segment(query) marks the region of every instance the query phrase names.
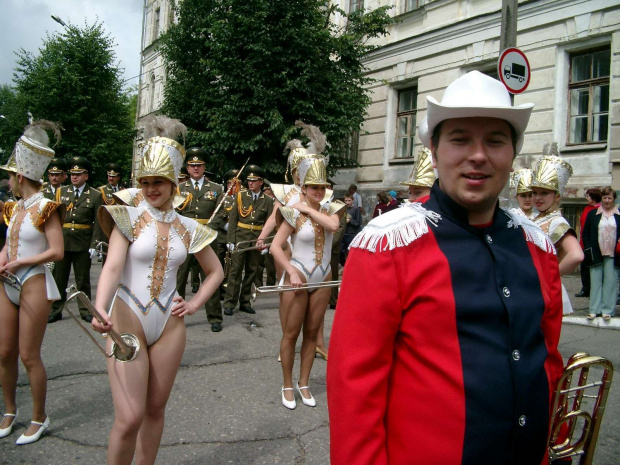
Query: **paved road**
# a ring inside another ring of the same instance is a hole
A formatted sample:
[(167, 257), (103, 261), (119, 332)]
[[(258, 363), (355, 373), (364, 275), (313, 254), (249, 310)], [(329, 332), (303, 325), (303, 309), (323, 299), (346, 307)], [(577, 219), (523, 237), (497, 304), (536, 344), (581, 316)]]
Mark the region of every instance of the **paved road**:
[[(237, 314), (225, 318), (223, 331), (217, 334), (211, 332), (203, 311), (188, 319), (188, 338), (187, 347), (167, 410), (166, 425), (157, 463), (176, 464), (329, 464), (329, 431), (326, 401), (325, 374), (326, 361), (316, 359), (310, 383), (319, 406), (313, 409), (300, 405), (293, 411), (286, 410), (280, 403), (281, 369), (277, 361), (280, 333), (276, 297), (261, 296), (256, 305), (257, 315)], [(49, 380), (47, 410), (51, 419), (51, 429), (37, 444), (15, 447), (14, 441), (23, 431), (31, 413), (30, 391), (25, 373), (20, 371), (18, 395), (21, 416), (12, 435), (0, 441), (0, 463), (75, 464), (105, 464), (108, 434), (113, 420), (113, 411), (103, 357), (71, 319), (65, 319), (49, 326), (44, 343), (43, 352)], [(571, 324), (564, 324), (560, 350), (565, 357), (579, 350), (606, 356), (620, 368), (619, 331)], [(620, 395), (617, 381), (611, 393), (595, 460), (598, 465), (616, 464), (620, 432)], [(574, 299), (577, 316), (586, 314), (587, 299)], [(578, 277), (569, 277), (564, 281), (572, 296), (578, 289)], [(334, 312), (329, 310), (325, 321), (328, 335)], [(100, 267), (95, 264), (92, 275), (97, 276)]]

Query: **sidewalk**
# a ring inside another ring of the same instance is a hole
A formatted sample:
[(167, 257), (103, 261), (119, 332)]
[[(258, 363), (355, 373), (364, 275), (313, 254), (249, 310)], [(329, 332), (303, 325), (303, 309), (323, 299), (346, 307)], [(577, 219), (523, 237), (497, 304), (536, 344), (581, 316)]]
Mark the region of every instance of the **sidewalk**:
[(572, 314), (564, 316), (563, 321), (566, 324), (572, 324), (586, 326), (594, 328), (598, 328), (620, 330), (620, 308), (616, 307), (615, 316), (609, 321), (604, 321), (600, 316), (592, 320), (587, 320), (587, 315), (589, 312), (589, 299), (574, 297), (581, 289), (581, 279), (578, 271), (578, 272), (562, 277), (562, 281), (569, 295), (574, 311)]

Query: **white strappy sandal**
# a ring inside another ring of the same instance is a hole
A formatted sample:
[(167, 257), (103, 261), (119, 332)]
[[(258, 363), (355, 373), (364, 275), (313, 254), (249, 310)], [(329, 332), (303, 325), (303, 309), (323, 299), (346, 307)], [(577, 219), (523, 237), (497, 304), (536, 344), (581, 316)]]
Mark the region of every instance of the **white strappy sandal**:
[[(307, 406), (314, 407), (316, 406), (316, 401), (312, 395), (309, 391), (309, 386), (304, 386), (300, 387), (298, 382), (296, 386), (298, 392), (301, 397), (303, 404)], [(310, 393), (310, 398), (305, 398), (301, 393), (302, 388), (303, 389), (308, 390), (309, 395)]]
[(9, 435), (12, 431), (13, 427), (15, 424), (18, 413), (18, 410), (16, 410), (16, 413), (6, 413), (2, 416), (5, 417), (13, 417), (13, 421), (11, 423), (7, 428), (0, 428), (0, 438), (3, 438)]
[(284, 395), (284, 391), (294, 391), (294, 388), (286, 388), (282, 387), (281, 394), (282, 392), (282, 403), (286, 408), (291, 409), (291, 410), (296, 408), (296, 402), (295, 398), (291, 401), (287, 400)]
[(31, 421), (31, 424), (39, 425), (38, 431), (34, 434), (30, 436), (26, 436), (25, 433), (20, 436), (16, 442), (17, 445), (23, 445), (32, 443), (38, 441), (45, 431), (50, 427), (50, 419), (48, 415), (43, 423), (34, 421)]

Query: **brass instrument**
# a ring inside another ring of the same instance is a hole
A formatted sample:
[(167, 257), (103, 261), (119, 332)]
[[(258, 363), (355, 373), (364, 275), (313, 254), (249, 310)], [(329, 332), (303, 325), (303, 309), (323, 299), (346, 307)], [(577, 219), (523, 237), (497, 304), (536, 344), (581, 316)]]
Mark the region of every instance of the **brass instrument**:
[(253, 303), (259, 295), (263, 294), (284, 292), (302, 290), (314, 289), (328, 287), (339, 287), (341, 284), (341, 279), (336, 281), (327, 281), (319, 283), (304, 283), (298, 287), (294, 287), (291, 285), (282, 285), (266, 286), (256, 287), (255, 283), (252, 285), (251, 300)]
[(98, 261), (102, 261), (104, 255), (107, 255), (107, 252), (104, 251), (104, 247), (108, 248), (108, 243), (101, 241), (97, 241), (96, 244), (95, 249), (98, 255)]
[[(244, 248), (239, 250), (239, 246), (242, 244), (250, 244), (255, 243), (259, 240), (257, 239), (253, 239), (255, 240), (241, 241), (236, 244), (234, 249), (232, 253), (243, 253), (248, 251), (259, 250), (265, 250), (269, 248), (271, 244), (272, 243), (266, 244), (266, 248), (262, 249), (257, 246), (253, 246)], [(272, 239), (276, 236), (274, 235), (267, 237), (263, 239), (263, 243), (269, 240), (274, 240)]]
[(4, 273), (0, 273), (0, 281), (1, 281), (6, 284), (15, 289), (19, 292), (21, 292), (22, 288), (22, 283), (20, 279), (15, 275), (14, 274), (7, 271), (2, 272)]
[(227, 288), (228, 282), (228, 278), (229, 274), (232, 264), (232, 252), (228, 249), (227, 248), (226, 253), (224, 259), (224, 283), (221, 285), (225, 288)]
[(225, 195), (223, 195), (208, 221), (209, 224), (220, 209), (223, 204), (226, 197), (232, 194), (232, 186), (235, 186), (242, 172), (248, 163), (250, 159), (248, 156), (248, 158), (237, 174), (232, 180), (231, 188), (226, 190)]
[(107, 353), (105, 349), (82, 324), (77, 317), (69, 308), (69, 302), (76, 297), (100, 323), (104, 324), (106, 322), (87, 296), (82, 291), (77, 291), (76, 287), (73, 285), (67, 289), (68, 296), (65, 303), (64, 308), (83, 330), (104, 355), (109, 358), (113, 357), (120, 362), (127, 362), (135, 359), (140, 349), (140, 343), (137, 337), (130, 333), (126, 333), (120, 334), (111, 328), (108, 333), (113, 341), (112, 349), (111, 353)]
[[(551, 424), (551, 433), (549, 441), (549, 462), (565, 457), (580, 456), (578, 465), (590, 465), (592, 462), (607, 398), (613, 376), (613, 366), (610, 361), (602, 357), (590, 355), (586, 353), (576, 353), (568, 361), (563, 374), (560, 379), (554, 397)], [(596, 375), (596, 380), (588, 380), (592, 370)], [(586, 394), (586, 390), (596, 389), (592, 394)], [(575, 440), (576, 432), (579, 432), (579, 438)], [(572, 379), (577, 372), (576, 382)]]

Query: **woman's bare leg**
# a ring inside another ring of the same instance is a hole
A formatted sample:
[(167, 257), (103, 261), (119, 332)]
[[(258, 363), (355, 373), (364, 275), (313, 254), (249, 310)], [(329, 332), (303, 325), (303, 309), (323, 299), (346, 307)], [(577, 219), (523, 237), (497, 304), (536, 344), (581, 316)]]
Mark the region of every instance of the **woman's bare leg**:
[[(19, 336), (19, 316), (17, 307), (9, 300), (4, 288), (4, 284), (0, 283), (0, 383), (2, 387), (4, 402), (4, 413), (16, 413), (16, 387), (18, 375), (18, 365), (19, 349), (18, 344)], [(0, 424), (0, 428), (7, 428), (14, 421), (14, 417), (5, 417)]]
[(155, 462), (163, 431), (164, 425), (165, 408), (179, 368), (185, 347), (186, 335), (184, 319), (174, 316), (170, 316), (163, 333), (159, 340), (149, 347), (149, 354), (150, 370), (146, 403), (146, 413), (137, 437), (136, 460), (136, 465), (151, 464)]
[[(143, 331), (141, 325), (131, 309), (121, 299), (116, 299), (111, 319), (116, 330), (120, 333), (127, 332), (135, 334), (140, 340), (141, 348), (134, 360), (126, 363), (119, 362), (112, 358), (107, 361), (108, 375), (114, 406), (114, 422), (110, 434), (107, 459), (109, 464), (131, 464), (136, 448), (136, 440), (145, 415), (149, 372), (149, 356)], [(107, 347), (108, 353), (111, 349), (112, 341), (108, 340)]]
[[(308, 296), (308, 291), (286, 292), (283, 298), (285, 306), (287, 310), (286, 325), (284, 329), (280, 348), (282, 372), (283, 372), (283, 387), (293, 387), (292, 374), (295, 352), (295, 346), (305, 318)], [(291, 402), (294, 398), (294, 391), (284, 391), (285, 398)]]
[[(45, 274), (38, 274), (30, 278), (24, 283), (20, 298), (19, 321), (19, 353), (26, 370), (30, 383), (33, 402), (33, 411), (32, 420), (43, 423), (46, 418), (45, 407), (47, 387), (47, 380), (46, 371), (41, 358), (41, 348), (52, 303), (46, 299)], [(35, 434), (41, 426), (31, 424), (24, 434), (28, 436)]]

